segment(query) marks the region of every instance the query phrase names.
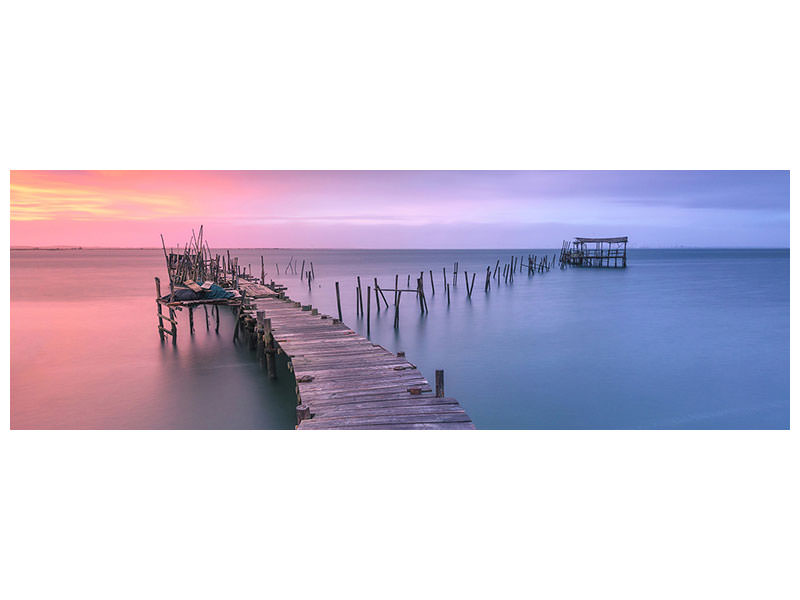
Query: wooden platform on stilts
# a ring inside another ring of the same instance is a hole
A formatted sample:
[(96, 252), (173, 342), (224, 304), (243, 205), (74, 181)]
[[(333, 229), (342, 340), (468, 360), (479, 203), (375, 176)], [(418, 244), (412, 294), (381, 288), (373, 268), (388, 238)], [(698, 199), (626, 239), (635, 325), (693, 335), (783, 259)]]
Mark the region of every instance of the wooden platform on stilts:
[(298, 402), (298, 429), (475, 429), (471, 419), (455, 399), (437, 396), (429, 383), (415, 366), (402, 355), (396, 355), (352, 331), (337, 319), (319, 313), (309, 305), (303, 306), (253, 279), (240, 285), (245, 297), (239, 319), (246, 332), (257, 339), (252, 344), (265, 353), (280, 352), (288, 356), (290, 369), (295, 374)]

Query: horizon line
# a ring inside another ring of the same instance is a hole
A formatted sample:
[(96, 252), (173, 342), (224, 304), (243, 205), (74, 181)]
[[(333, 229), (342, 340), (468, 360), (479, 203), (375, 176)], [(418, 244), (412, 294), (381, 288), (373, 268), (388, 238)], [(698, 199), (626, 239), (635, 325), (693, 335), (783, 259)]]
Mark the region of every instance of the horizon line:
[[(545, 246), (513, 247), (457, 247), (447, 248), (443, 247), (433, 248), (418, 247), (394, 248), (354, 247), (299, 247), (215, 246), (211, 249), (240, 250), (311, 250), (316, 251), (339, 250), (401, 251), (415, 250), (430, 251), (481, 250), (513, 250), (536, 249), (559, 249), (558, 245), (550, 247)], [(74, 250), (85, 249), (89, 250), (108, 249), (155, 250), (162, 250), (162, 247), (134, 246), (106, 246), (62, 245), (56, 244), (52, 245), (26, 245), (10, 246), (10, 250)], [(696, 246), (688, 245), (666, 246), (632, 246), (629, 243), (628, 250), (677, 250), (708, 249), (739, 249), (790, 250), (790, 246)]]

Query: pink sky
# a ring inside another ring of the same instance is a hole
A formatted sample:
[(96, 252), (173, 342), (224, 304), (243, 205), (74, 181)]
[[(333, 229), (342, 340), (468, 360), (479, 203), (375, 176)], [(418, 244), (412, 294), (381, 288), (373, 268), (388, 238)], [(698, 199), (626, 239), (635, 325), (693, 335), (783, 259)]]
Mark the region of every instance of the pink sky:
[(562, 239), (580, 235), (630, 235), (642, 245), (715, 245), (788, 246), (788, 172), (711, 171), (707, 172), (447, 171), (11, 171), (11, 245), (54, 245), (156, 247), (163, 232), (168, 244), (179, 244), (202, 223), (211, 244), (221, 247), (518, 247), (559, 246)]

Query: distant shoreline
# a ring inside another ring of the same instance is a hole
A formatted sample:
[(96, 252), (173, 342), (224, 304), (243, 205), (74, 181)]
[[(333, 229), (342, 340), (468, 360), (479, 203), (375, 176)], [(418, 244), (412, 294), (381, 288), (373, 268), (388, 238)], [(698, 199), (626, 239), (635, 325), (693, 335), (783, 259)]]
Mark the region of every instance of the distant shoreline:
[[(238, 250), (284, 251), (376, 251), (380, 252), (405, 251), (440, 251), (444, 252), (467, 251), (497, 251), (520, 250), (526, 249), (521, 247), (517, 248), (370, 248), (366, 247), (340, 248), (310, 248), (288, 247), (283, 248), (275, 247), (270, 248), (264, 247), (232, 247), (220, 246), (215, 249)], [(162, 247), (113, 247), (73, 246), (11, 246), (10, 251), (55, 251), (78, 250), (155, 250), (161, 251)], [(707, 246), (639, 247), (629, 245), (629, 250), (790, 250), (790, 247), (744, 246), (737, 247), (723, 246)], [(547, 249), (547, 246), (529, 247)], [(557, 248), (556, 245), (549, 248)]]

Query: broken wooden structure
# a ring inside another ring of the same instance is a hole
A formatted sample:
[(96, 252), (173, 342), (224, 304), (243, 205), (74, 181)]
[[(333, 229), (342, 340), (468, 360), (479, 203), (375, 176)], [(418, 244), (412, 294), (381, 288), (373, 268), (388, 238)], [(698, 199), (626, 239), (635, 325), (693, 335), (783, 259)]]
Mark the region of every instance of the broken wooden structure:
[(601, 238), (589, 238), (577, 237), (571, 242), (567, 241), (563, 242), (559, 261), (562, 267), (567, 266), (575, 266), (601, 268), (625, 268), (627, 264), (627, 250), (628, 236)]
[[(170, 284), (169, 293), (163, 295), (159, 278), (155, 277), (158, 332), (163, 343), (168, 335), (177, 343), (177, 310), (189, 309), (189, 332), (194, 334), (194, 309), (203, 306), (209, 331), (208, 304), (215, 319), (215, 332), (219, 333), (219, 305), (229, 305), (237, 312), (233, 341), (243, 340), (255, 351), (271, 378), (277, 377), (277, 355), (284, 354), (297, 383), (297, 429), (475, 429), (474, 424), (456, 400), (444, 397), (444, 371), (436, 371), (436, 391), (403, 353), (395, 354), (357, 334), (343, 324), (337, 284), (338, 319), (319, 314), (318, 310), (286, 298), (286, 287), (273, 282), (266, 283), (263, 256), (260, 280), (247, 269), (241, 268), (237, 257), (212, 253), (203, 236), (202, 227), (180, 251), (168, 250), (161, 236)], [(309, 287), (314, 276), (312, 262), (306, 272), (304, 260), (300, 272), (301, 280), (307, 280)], [(383, 291), (394, 291), (398, 297), (401, 290), (381, 290), (375, 278), (376, 303), (382, 301), (389, 307)], [(284, 271), (297, 273), (294, 257)], [(417, 291), (422, 306), (424, 295), (420, 278)], [(370, 290), (367, 286), (367, 312), (369, 316)]]

